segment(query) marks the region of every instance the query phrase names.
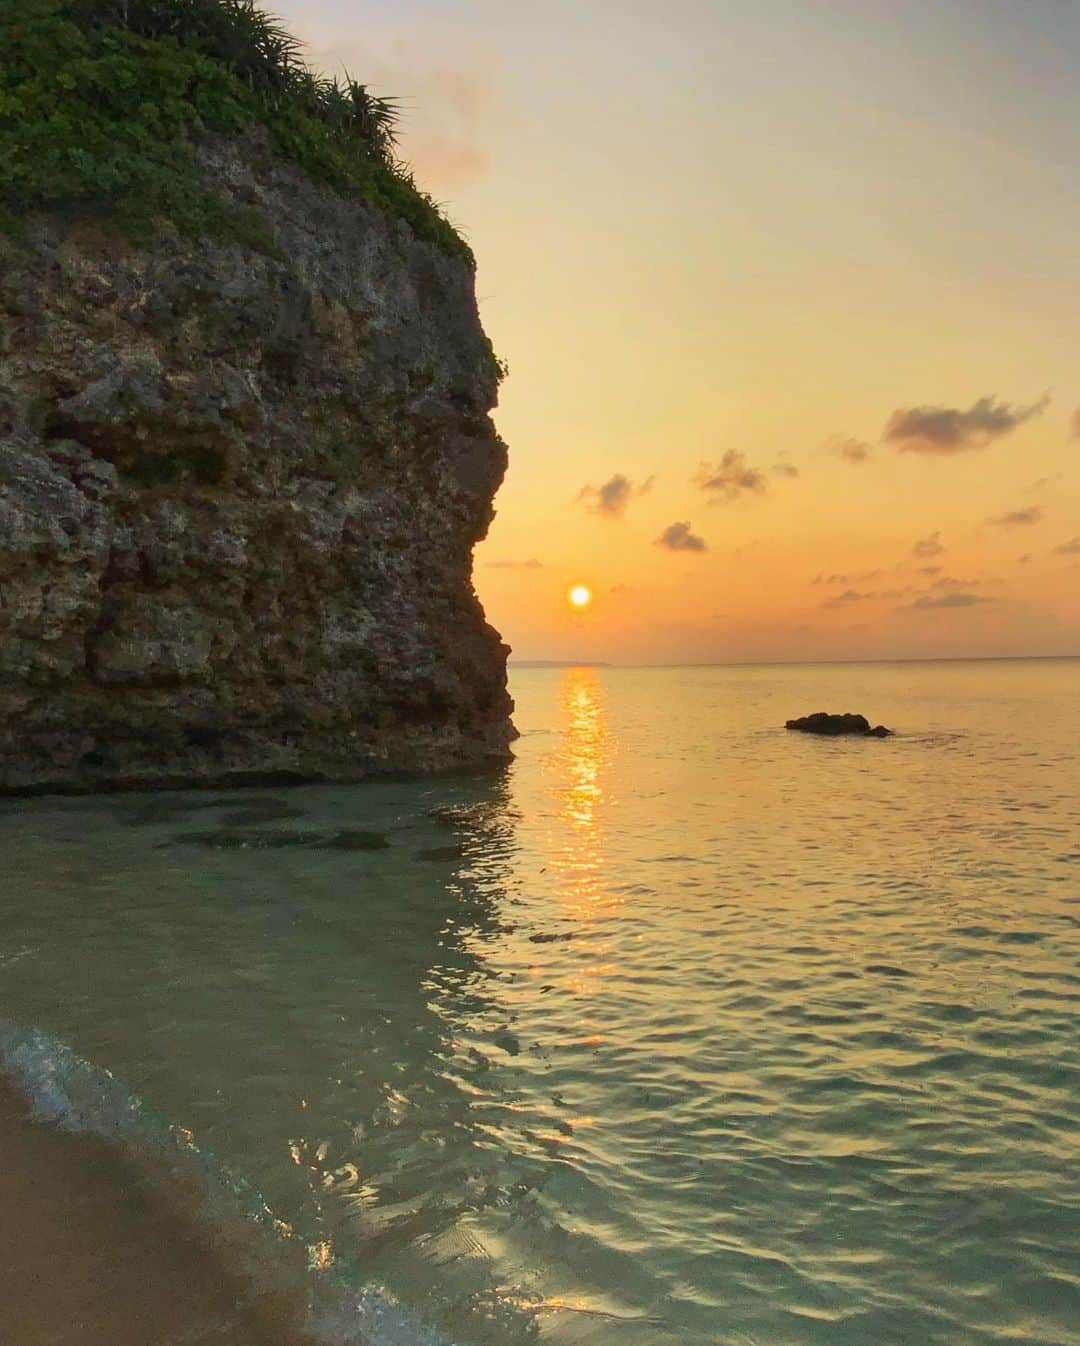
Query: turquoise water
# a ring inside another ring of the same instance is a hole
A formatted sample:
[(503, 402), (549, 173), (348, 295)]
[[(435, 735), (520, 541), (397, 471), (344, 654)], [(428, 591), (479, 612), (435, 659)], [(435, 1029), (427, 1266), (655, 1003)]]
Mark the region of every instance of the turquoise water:
[[(608, 1346), (913, 1346), (1080, 1342), (1077, 1011), (1080, 990), (1080, 661), (737, 668), (517, 670), (518, 760), (499, 776), (282, 791), (1, 803), (0, 1052), (45, 1112), (129, 1139), (152, 1121), (203, 1157), (219, 1215), (229, 1203), (256, 1205), (332, 1294), (311, 1310), (324, 1339), (389, 1344)], [(784, 732), (785, 718), (817, 709), (857, 710), (900, 731), (889, 741), (824, 741)]]

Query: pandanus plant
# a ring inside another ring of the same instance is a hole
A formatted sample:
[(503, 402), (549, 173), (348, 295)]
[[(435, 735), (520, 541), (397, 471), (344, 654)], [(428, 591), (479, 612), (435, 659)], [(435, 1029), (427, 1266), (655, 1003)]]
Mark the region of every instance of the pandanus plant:
[(251, 0), (67, 0), (66, 11), (82, 28), (119, 27), (150, 40), (172, 39), (220, 61), (274, 111), (291, 102), (347, 139), (370, 158), (391, 166), (394, 162), (397, 110), (394, 100), (373, 96), (366, 86), (346, 77), (342, 80), (318, 76), (307, 68), (301, 57), (299, 43), (273, 18)]

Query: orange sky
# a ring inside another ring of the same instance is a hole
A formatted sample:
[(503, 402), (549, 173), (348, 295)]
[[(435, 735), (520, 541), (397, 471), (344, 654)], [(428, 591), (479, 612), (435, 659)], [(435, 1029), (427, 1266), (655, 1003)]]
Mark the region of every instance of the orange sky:
[[(489, 615), (521, 658), (596, 658), (622, 662), (1080, 653), (1080, 80), (1080, 6), (1000, 0), (820, 0), (675, 0), (669, 6), (380, 2), (359, 9), (343, 0), (291, 1), (279, 8), (325, 68), (340, 66), (405, 100), (404, 153), (476, 247), (483, 321), (512, 370), (496, 417), (512, 453), (494, 527), (477, 554), (476, 583)], [(586, 613), (572, 612), (565, 592), (580, 580), (596, 594)]]

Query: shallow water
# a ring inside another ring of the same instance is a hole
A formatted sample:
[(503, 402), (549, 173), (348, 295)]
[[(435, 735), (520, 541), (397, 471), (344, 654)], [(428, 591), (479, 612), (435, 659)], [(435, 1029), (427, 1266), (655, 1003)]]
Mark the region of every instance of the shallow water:
[[(0, 846), (6, 878), (0, 904), (0, 1052), (41, 1113), (135, 1146), (152, 1131), (203, 1164), (197, 1214), (212, 1232), (253, 1201), (275, 1233), (258, 1258), (304, 1256), (316, 1291), (308, 1325), (333, 1342), (362, 1328), (371, 1346), (441, 1341), (496, 1346), (539, 1340), (558, 1346), (913, 1346), (1080, 1342), (1077, 1008), (1080, 996), (1080, 661), (734, 668), (517, 670), (518, 761), (495, 777), (276, 792), (11, 802), (0, 805)], [(785, 718), (817, 709), (858, 710), (901, 731), (890, 741), (825, 741), (784, 732)], [(175, 1157), (164, 1156), (162, 1188), (176, 1186)]]

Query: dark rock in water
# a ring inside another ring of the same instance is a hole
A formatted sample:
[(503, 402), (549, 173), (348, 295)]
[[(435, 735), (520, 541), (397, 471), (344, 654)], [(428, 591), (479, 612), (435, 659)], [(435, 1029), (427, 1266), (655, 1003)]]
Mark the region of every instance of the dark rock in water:
[(179, 822), (191, 813), (227, 807), (247, 808), (247, 800), (240, 798), (224, 798), (214, 795), (195, 797), (178, 794), (160, 794), (130, 811), (121, 805), (120, 816), (124, 824), (132, 827), (157, 826)]
[(519, 1055), (521, 1050), (520, 1041), (517, 1036), (508, 1030), (500, 1030), (493, 1038), (494, 1044), (513, 1056)]
[(304, 816), (304, 810), (292, 806), (281, 800), (268, 799), (242, 803), (239, 808), (232, 809), (222, 815), (221, 822), (225, 827), (249, 827), (273, 821), (298, 818)]
[(376, 832), (345, 830), (329, 835), (315, 831), (292, 829), (262, 829), (255, 827), (226, 827), (219, 829), (182, 833), (174, 838), (174, 842), (224, 849), (251, 849), (298, 847), (355, 851), (368, 851), (386, 849), (390, 843), (384, 834)]
[(463, 850), (462, 846), (448, 845), (417, 850), (415, 858), (419, 860), (436, 862), (443, 861), (456, 861), (463, 857)]
[(349, 830), (343, 830), (318, 844), (318, 849), (333, 849), (353, 851), (370, 851), (388, 848), (390, 843), (385, 834), (377, 832)]
[(845, 713), (841, 714), (817, 712), (810, 715), (786, 721), (786, 729), (827, 736), (848, 735), (882, 737), (890, 736), (892, 731), (881, 725), (872, 727), (866, 717), (860, 714)]
[(323, 833), (295, 830), (220, 829), (179, 834), (174, 840), (178, 843), (200, 845), (207, 847), (224, 849), (267, 848), (281, 848), (297, 846), (310, 846), (323, 840)]

